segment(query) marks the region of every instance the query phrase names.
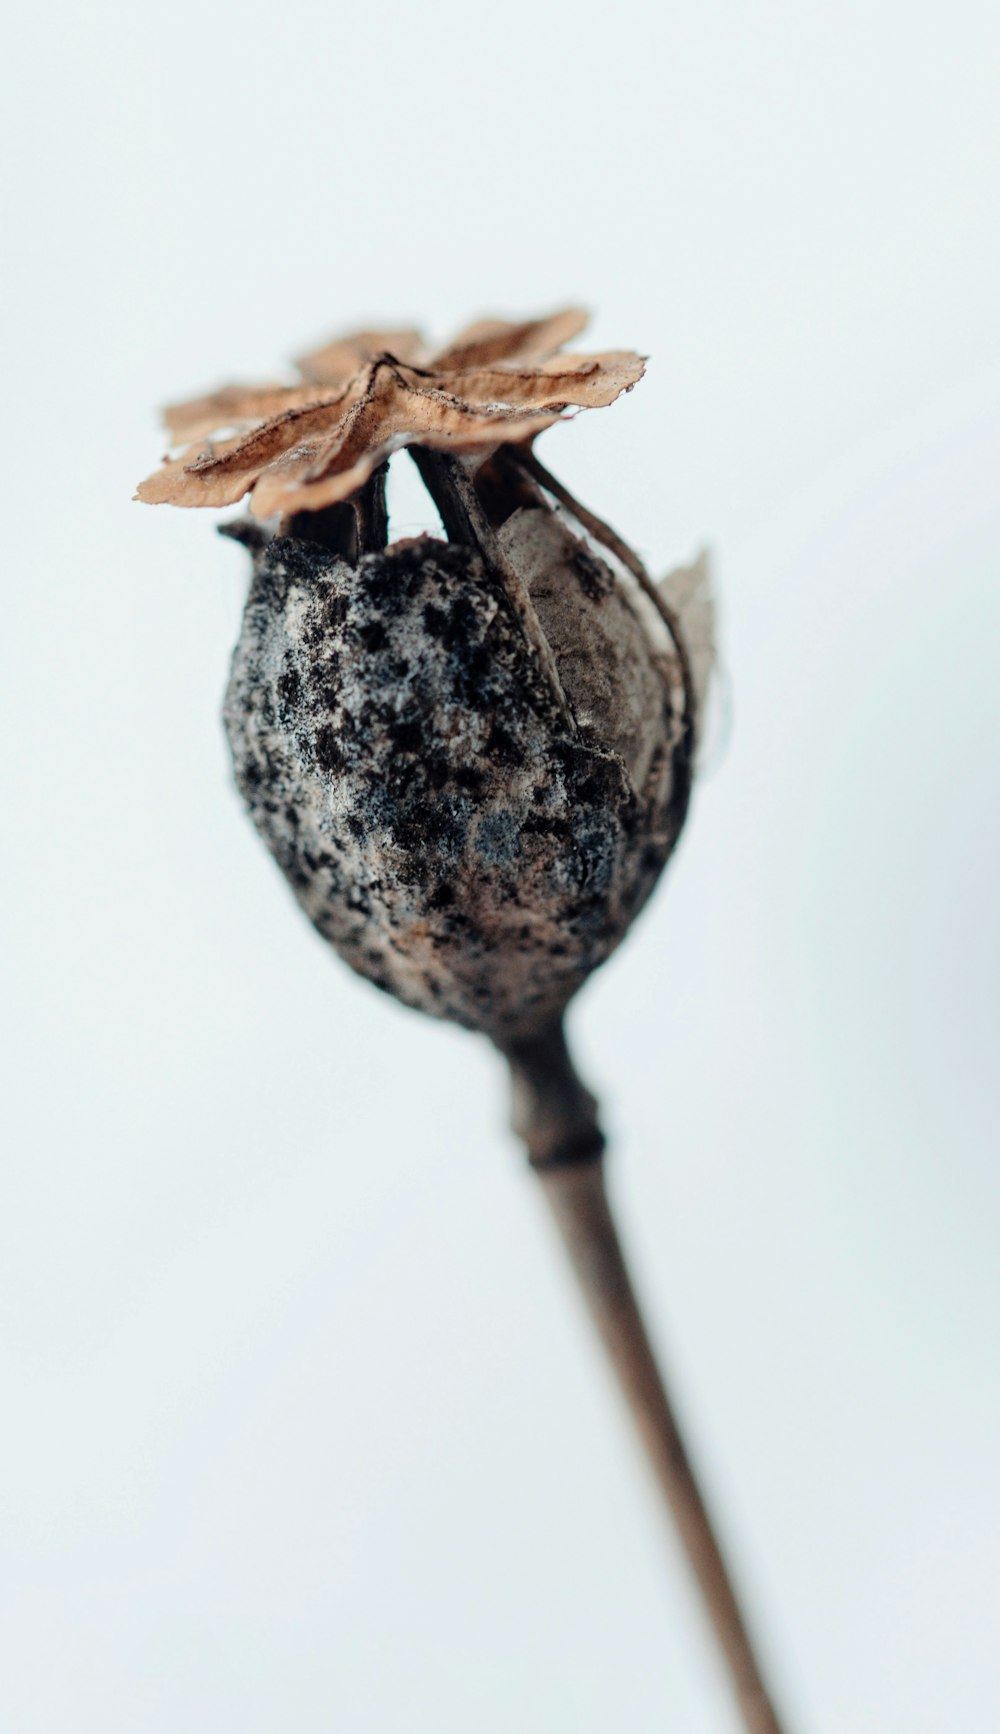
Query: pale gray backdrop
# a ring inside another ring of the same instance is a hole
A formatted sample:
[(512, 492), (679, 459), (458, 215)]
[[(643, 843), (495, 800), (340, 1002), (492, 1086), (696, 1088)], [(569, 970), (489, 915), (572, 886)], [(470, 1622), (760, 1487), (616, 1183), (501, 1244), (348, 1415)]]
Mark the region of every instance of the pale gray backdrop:
[[(356, 322), (418, 320), (438, 335), (478, 312), (532, 312), (581, 298), (594, 308), (593, 343), (648, 351), (649, 376), (625, 402), (544, 437), (544, 459), (662, 568), (711, 541), (721, 581), (731, 717), (656, 905), (578, 1005), (574, 1028), (615, 1133), (614, 1186), (655, 1326), (776, 1673), (800, 1734), (994, 1734), (1000, 1720), (997, 1073), (1000, 370), (996, 7), (974, 0), (697, 7), (405, 4), (57, 4), (12, 16), (3, 61), (6, 299), (3, 327), (3, 1123), (0, 1725), (16, 1734), (659, 1734), (732, 1734), (736, 1722), (689, 1586), (505, 1125), (504, 1080), (483, 1046), (397, 1009), (346, 973), (301, 920), (231, 792), (218, 710), (246, 578), (243, 552), (215, 537), (212, 517), (130, 504), (132, 486), (161, 453), (153, 407), (231, 377), (272, 376), (284, 356)], [(396, 524), (420, 521), (418, 492), (398, 483)]]

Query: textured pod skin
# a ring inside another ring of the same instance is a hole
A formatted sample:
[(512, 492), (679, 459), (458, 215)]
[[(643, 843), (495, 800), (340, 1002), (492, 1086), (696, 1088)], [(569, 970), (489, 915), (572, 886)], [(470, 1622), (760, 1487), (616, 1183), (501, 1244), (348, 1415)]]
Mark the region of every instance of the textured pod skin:
[(259, 551), (224, 708), (238, 786), (257, 826), (313, 924), (355, 970), (412, 1007), (484, 1032), (503, 1047), (550, 1022), (618, 943), (655, 883), (683, 821), (690, 776), (690, 737), (682, 663), (655, 614), (548, 509), (518, 510), (497, 534), (503, 557), (525, 586), (552, 650), (570, 714), (554, 698), (502, 586), (473, 547), (420, 537), (362, 557), (355, 567), (318, 544), (281, 536)]

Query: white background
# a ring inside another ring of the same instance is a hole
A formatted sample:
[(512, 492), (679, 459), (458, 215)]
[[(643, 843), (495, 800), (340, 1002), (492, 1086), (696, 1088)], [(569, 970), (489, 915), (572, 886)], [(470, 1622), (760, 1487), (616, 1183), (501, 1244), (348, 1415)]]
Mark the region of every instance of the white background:
[[(614, 1132), (613, 1184), (645, 1297), (793, 1727), (802, 1734), (993, 1734), (1000, 1723), (997, 1067), (1000, 538), (1000, 267), (997, 9), (987, 4), (545, 5), (93, 4), (15, 13), (4, 54), (2, 704), (3, 938), (0, 1518), (4, 1641), (0, 1725), (16, 1734), (610, 1734), (733, 1734), (735, 1717), (687, 1580), (511, 1139), (499, 1065), (477, 1041), (402, 1011), (350, 976), (302, 921), (231, 791), (218, 709), (246, 579), (244, 553), (213, 535), (213, 516), (135, 506), (129, 494), (160, 453), (154, 406), (229, 378), (272, 377), (286, 355), (356, 322), (417, 320), (438, 336), (480, 312), (531, 313), (581, 298), (595, 309), (594, 346), (636, 346), (652, 357), (646, 381), (616, 408), (546, 435), (541, 455), (662, 569), (709, 539), (720, 569), (732, 724), (654, 907), (578, 1005), (574, 1031)], [(397, 522), (413, 523), (415, 496), (396, 492)]]

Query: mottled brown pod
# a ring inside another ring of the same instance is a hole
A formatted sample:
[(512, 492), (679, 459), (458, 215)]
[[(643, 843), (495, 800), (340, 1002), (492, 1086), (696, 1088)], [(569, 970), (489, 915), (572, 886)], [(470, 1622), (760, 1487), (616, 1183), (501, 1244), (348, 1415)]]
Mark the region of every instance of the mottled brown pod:
[[(480, 321), (435, 353), (414, 332), (368, 333), (329, 344), (300, 360), (301, 384), (256, 388), (230, 387), (167, 411), (168, 428), (185, 450), (139, 487), (144, 501), (223, 506), (249, 492), (255, 517), (277, 514), (267, 530), (242, 529), (254, 553), (254, 575), (224, 712), (238, 783), (255, 822), (311, 920), (352, 967), (411, 1006), (483, 1032), (504, 1047), (548, 1026), (627, 930), (666, 861), (686, 814), (699, 695), (682, 626), (629, 550), (608, 532), (603, 551), (591, 533), (597, 520), (570, 501), (534, 460), (530, 441), (568, 409), (608, 405), (643, 374), (641, 357), (619, 351), (592, 356), (557, 353), (585, 319), (575, 308), (532, 322)], [(448, 541), (425, 537), (388, 546), (383, 484), (388, 456), (408, 445), (440, 512)]]
[[(472, 484), (461, 476), (472, 506), (463, 541), (416, 538), (351, 560), (314, 542), (281, 536), (259, 548), (224, 712), (238, 783), (253, 819), (310, 919), (354, 969), (411, 1006), (486, 1033), (501, 1046), (551, 1021), (622, 936), (654, 884), (678, 832), (690, 783), (690, 748), (684, 668), (664, 622), (634, 582), (595, 556), (537, 491), (494, 530), (475, 509)], [(551, 655), (554, 683), (520, 616), (527, 606)]]

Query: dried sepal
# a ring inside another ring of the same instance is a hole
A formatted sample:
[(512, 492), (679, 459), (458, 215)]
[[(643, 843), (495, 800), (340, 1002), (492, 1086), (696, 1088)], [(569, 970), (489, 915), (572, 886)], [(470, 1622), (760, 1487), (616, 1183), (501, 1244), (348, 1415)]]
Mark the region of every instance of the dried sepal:
[(166, 410), (166, 421), (173, 440), (185, 448), (139, 486), (137, 497), (148, 503), (220, 507), (235, 503), (249, 492), (255, 517), (316, 510), (348, 499), (393, 452), (411, 443), (454, 453), (488, 453), (501, 443), (527, 443), (570, 410), (607, 406), (642, 377), (644, 360), (631, 352), (615, 351), (592, 355), (558, 354), (559, 346), (580, 331), (586, 316), (572, 308), (540, 320), (517, 323), (489, 320), (473, 324), (436, 355), (427, 353), (417, 332), (365, 332), (327, 345), (298, 362), (306, 383), (291, 386), (229, 387)]

